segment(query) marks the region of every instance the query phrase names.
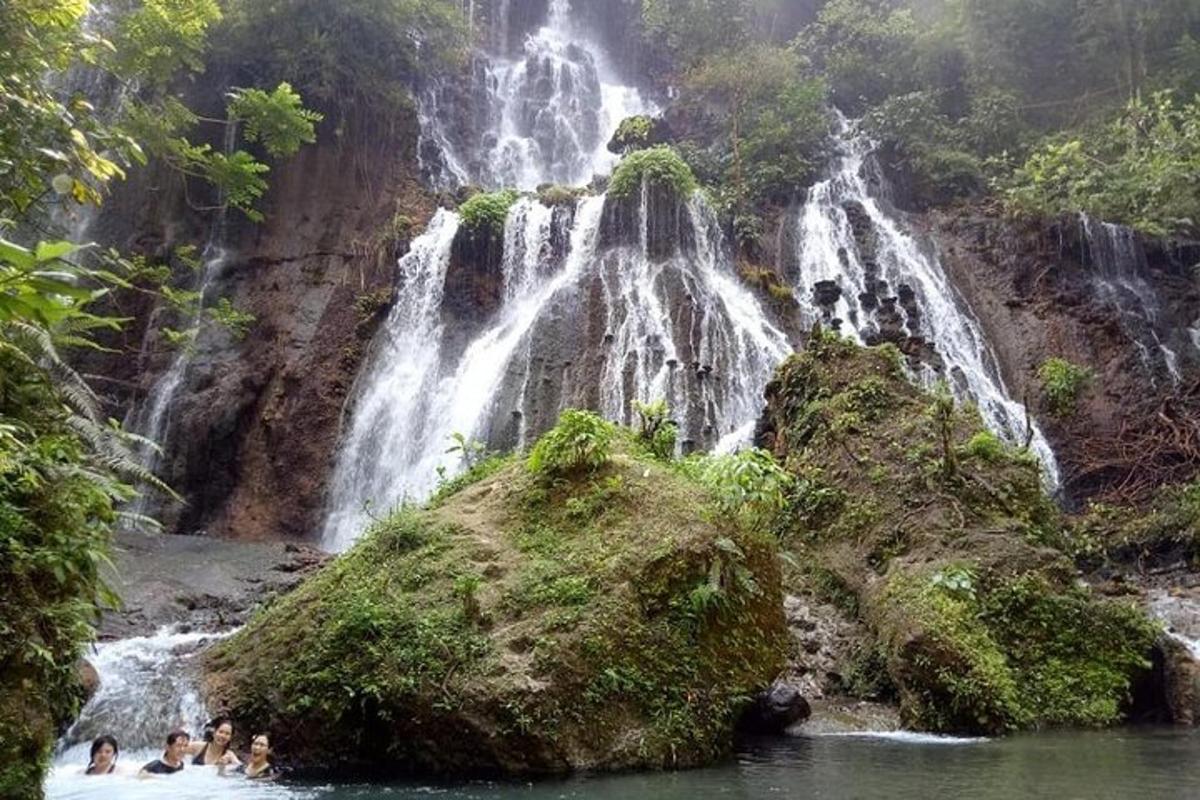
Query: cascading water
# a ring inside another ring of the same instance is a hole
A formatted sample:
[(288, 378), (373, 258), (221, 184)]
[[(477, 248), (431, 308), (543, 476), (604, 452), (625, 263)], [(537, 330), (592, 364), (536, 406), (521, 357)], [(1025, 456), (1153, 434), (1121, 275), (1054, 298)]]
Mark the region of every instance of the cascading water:
[[(546, 23), (527, 37), (519, 58), (503, 52), (508, 38), (506, 30), (489, 37), (489, 52), (476, 54), (473, 89), (466, 98), (451, 98), (446, 87), (433, 85), (421, 95), (422, 164), (434, 184), (446, 188), (458, 185), (506, 186), (532, 190), (541, 184), (581, 185), (590, 182), (594, 175), (608, 172), (616, 158), (605, 147), (623, 118), (648, 112), (649, 107), (637, 90), (621, 84), (604, 58), (603, 52), (572, 24), (570, 0), (550, 0)], [(468, 104), (471, 125), (464, 125), (452, 115)], [(508, 14), (503, 6), (498, 9), (496, 26), (507, 26)]]
[[(336, 468), (324, 541), (329, 549), (343, 550), (361, 533), (371, 509), (384, 511), (407, 499), (421, 499), (436, 485), (439, 470), (454, 470), (458, 457), (444, 453), (454, 432), (500, 447), (518, 446), (550, 425), (564, 406), (595, 407), (608, 418), (631, 421), (633, 401), (667, 400), (677, 419), (682, 441), (696, 447), (745, 440), (761, 409), (761, 396), (772, 370), (792, 350), (786, 336), (769, 322), (755, 299), (736, 280), (713, 214), (699, 197), (657, 208), (645, 188), (640, 199), (586, 198), (569, 214), (524, 197), (509, 210), (504, 237), (502, 302), (480, 333), (456, 355), (449, 343), (452, 332), (444, 322), (447, 277), (459, 223), (455, 214), (441, 210), (400, 264), (400, 297), (384, 328), (360, 390)], [(652, 231), (663, 219), (672, 221), (670, 232)]]
[(1138, 349), (1141, 361), (1154, 383), (1164, 372), (1175, 386), (1181, 381), (1178, 352), (1164, 342), (1160, 333), (1161, 306), (1155, 291), (1146, 279), (1147, 259), (1136, 232), (1128, 227), (1100, 221), (1081, 213), (1080, 221), (1093, 283), (1100, 298), (1116, 309), (1122, 329)]
[(957, 397), (975, 401), (988, 427), (1016, 443), (1031, 435), (1031, 446), (1042, 463), (1047, 485), (1058, 486), (1057, 463), (1051, 448), (1034, 421), (1027, 432), (1025, 406), (1009, 397), (993, 353), (981, 329), (949, 281), (935, 253), (922, 248), (878, 198), (882, 177), (873, 174), (873, 143), (844, 119), (837, 120), (839, 153), (830, 178), (812, 187), (799, 217), (797, 295), (807, 322), (824, 322), (863, 343), (893, 341), (941, 365), (935, 373), (946, 377)]
[[(160, 460), (161, 448), (165, 447), (171, 421), (170, 415), (177, 395), (184, 383), (193, 360), (195, 341), (184, 346), (174, 357), (169, 368), (156, 379), (144, 403), (134, 409), (126, 422), (126, 426), (155, 445), (144, 447), (141, 457), (143, 465), (152, 472), (157, 472)], [(204, 310), (229, 258), (229, 254), (224, 245), (227, 229), (227, 210), (221, 201), (221, 208), (213, 222), (207, 243), (201, 254), (201, 269), (196, 289), (198, 308), (190, 322), (200, 330), (204, 320)], [(152, 491), (145, 488), (134, 502), (131, 512), (135, 519), (146, 515), (154, 509)], [(226, 126), (224, 146), (227, 154), (232, 153), (235, 147), (237, 132), (236, 126), (231, 124)], [(151, 324), (148, 329), (148, 336), (157, 336), (160, 332), (157, 325)]]

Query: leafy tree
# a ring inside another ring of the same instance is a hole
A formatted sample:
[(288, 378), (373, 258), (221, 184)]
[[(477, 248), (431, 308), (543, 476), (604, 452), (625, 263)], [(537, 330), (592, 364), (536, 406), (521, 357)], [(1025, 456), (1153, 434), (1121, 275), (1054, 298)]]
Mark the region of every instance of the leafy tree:
[(288, 80), (327, 113), (336, 110), (341, 121), (354, 114), (359, 118), (389, 119), (412, 108), (411, 88), (420, 78), (462, 65), (467, 51), (467, 24), (459, 3), (452, 0), (277, 0), (267, 3), (256, 0), (228, 0), (220, 29), (213, 35), (218, 61), (231, 67), (245, 82)]
[(1110, 221), (1125, 223), (1154, 236), (1194, 230), (1200, 217), (1200, 189), (1194, 179), (1200, 167), (1200, 99), (1184, 104), (1165, 91), (1145, 101), (1133, 100), (1117, 119), (1086, 132), (1056, 136), (1035, 150), (1009, 181), (1005, 195), (1012, 209), (1021, 213), (1052, 216), (1083, 211)]
[(720, 53), (706, 59), (687, 76), (687, 86), (713, 102), (721, 104), (727, 111), (729, 145), (731, 156), (727, 179), (734, 192), (734, 206), (743, 213), (758, 200), (786, 196), (807, 185), (819, 164), (828, 131), (824, 84), (818, 80), (802, 80), (801, 75), (802, 60), (793, 49), (757, 44), (742, 51)]

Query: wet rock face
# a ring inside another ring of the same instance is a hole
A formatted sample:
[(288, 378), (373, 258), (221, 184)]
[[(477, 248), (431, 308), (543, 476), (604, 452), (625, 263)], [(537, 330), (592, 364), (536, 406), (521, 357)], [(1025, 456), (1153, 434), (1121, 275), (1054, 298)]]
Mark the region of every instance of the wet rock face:
[[(186, 504), (163, 503), (149, 509), (169, 532), (249, 539), (304, 539), (315, 535), (323, 512), (324, 490), (338, 439), (342, 408), (379, 315), (359, 303), (389, 289), (394, 279), (391, 252), (405, 244), (381, 238), (395, 214), (404, 213), (418, 227), (430, 212), (430, 202), (412, 174), (414, 132), (401, 125), (387, 138), (368, 145), (353, 137), (338, 143), (330, 131), (321, 131), (320, 142), (272, 169), (271, 189), (264, 201), (265, 222), (256, 227), (232, 217), (224, 244), (230, 255), (211, 296), (224, 297), (256, 318), (244, 341), (209, 323), (203, 326), (170, 409), (163, 437), (164, 455), (158, 466), (161, 477), (184, 497)], [(127, 187), (138, 196), (130, 199), (119, 189), (98, 237), (132, 250), (163, 256), (180, 244), (203, 242), (210, 219), (190, 217), (180, 197), (165, 192), (160, 205), (134, 203), (146, 189), (149, 174)], [(124, 344), (138, 356), (106, 357), (86, 370), (119, 378), (106, 385), (129, 388), (112, 396), (114, 417), (134, 419), (179, 353), (164, 346), (157, 327), (170, 321), (147, 308), (130, 333), (143, 338)]]
[[(1021, 224), (1003, 220), (981, 208), (929, 213), (917, 221), (937, 241), (948, 276), (974, 312), (995, 351), (1004, 379), (1014, 397), (1030, 400), (1060, 460), (1068, 504), (1114, 492), (1153, 468), (1163, 480), (1188, 480), (1197, 467), (1164, 452), (1164, 461), (1142, 463), (1129, 455), (1154, 451), (1154, 441), (1170, 440), (1170, 425), (1159, 429), (1160, 413), (1179, 422), (1200, 411), (1190, 388), (1200, 374), (1200, 355), (1188, 333), (1200, 317), (1200, 294), (1185, 267), (1194, 248), (1146, 241), (1135, 242), (1134, 259), (1128, 262), (1130, 292), (1098, 259), (1105, 249), (1087, 241), (1087, 231), (1077, 218), (1054, 226)], [(1042, 387), (1036, 373), (1040, 364), (1056, 356), (1093, 370), (1092, 388), (1081, 396), (1073, 415), (1055, 418), (1040, 402)], [(1179, 379), (1171, 377), (1155, 338), (1175, 354)], [(1136, 312), (1136, 303), (1152, 312)], [(1135, 313), (1121, 313), (1122, 304)]]

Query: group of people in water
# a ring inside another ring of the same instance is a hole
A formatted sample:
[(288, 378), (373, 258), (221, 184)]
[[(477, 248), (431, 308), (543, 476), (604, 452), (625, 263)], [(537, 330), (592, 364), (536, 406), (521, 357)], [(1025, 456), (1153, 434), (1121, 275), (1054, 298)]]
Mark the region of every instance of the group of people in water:
[[(166, 746), (162, 756), (144, 765), (137, 773), (139, 777), (169, 775), (182, 771), (189, 762), (195, 766), (216, 766), (220, 775), (241, 777), (254, 780), (268, 780), (277, 777), (277, 771), (271, 759), (270, 739), (266, 733), (255, 734), (250, 740), (250, 752), (244, 761), (239, 759), (232, 746), (234, 731), (232, 720), (219, 716), (206, 726), (203, 740), (192, 741), (188, 733), (182, 730), (173, 730), (166, 736)], [(119, 749), (117, 740), (109, 735), (101, 735), (94, 740), (90, 749), (90, 761), (84, 773), (89, 776), (116, 774)]]

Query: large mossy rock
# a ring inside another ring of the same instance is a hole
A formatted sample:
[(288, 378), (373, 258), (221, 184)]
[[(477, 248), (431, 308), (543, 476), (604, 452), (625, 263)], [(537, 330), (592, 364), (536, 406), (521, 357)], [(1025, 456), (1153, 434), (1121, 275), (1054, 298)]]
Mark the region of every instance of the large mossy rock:
[(231, 712), (243, 730), (270, 730), (276, 750), (290, 762), (311, 769), (528, 773), (700, 765), (729, 751), (736, 716), (751, 696), (776, 677), (786, 652), (777, 547), (770, 537), (749, 533), (713, 511), (705, 491), (665, 465), (630, 455), (623, 446), (606, 466), (593, 473), (552, 480), (531, 476), (523, 464), (509, 462), (492, 475), (425, 510), (404, 510), (381, 522), (354, 548), (214, 650), (207, 663), (210, 701)]
[(919, 390), (906, 376), (899, 351), (890, 346), (863, 349), (834, 335), (817, 333), (807, 351), (784, 364), (768, 391), (768, 408), (760, 435), (797, 479), (785, 536), (795, 565), (784, 578), (788, 593), (812, 593), (836, 601), (867, 624), (874, 637), (874, 647), (855, 668), (867, 682), (890, 684), (900, 702), (904, 723), (916, 728), (949, 732), (991, 733), (1050, 725), (1102, 725), (1121, 719), (1133, 681), (1148, 667), (1156, 627), (1132, 604), (1099, 600), (1083, 585), (1069, 556), (1058, 510), (1043, 492), (1038, 465), (1028, 453), (1009, 447), (983, 428), (976, 409), (957, 407), (948, 395)]

